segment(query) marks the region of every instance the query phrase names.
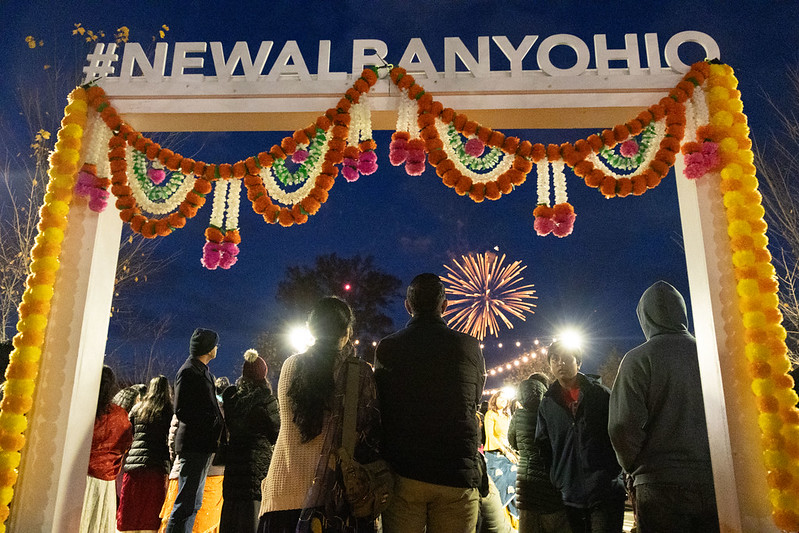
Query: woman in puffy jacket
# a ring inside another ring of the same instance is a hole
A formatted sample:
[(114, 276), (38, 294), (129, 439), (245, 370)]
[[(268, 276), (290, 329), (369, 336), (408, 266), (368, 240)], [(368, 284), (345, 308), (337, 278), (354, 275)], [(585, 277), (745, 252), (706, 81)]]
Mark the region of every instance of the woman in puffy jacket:
[(223, 401), (228, 438), (228, 444), (224, 454), (225, 474), (223, 482), (223, 502), (220, 525), (220, 533), (255, 533), (258, 523), (262, 480), (266, 477), (280, 426), (280, 420), (278, 403), (266, 379), (267, 365), (254, 349), (245, 351), (242, 375), (233, 386), (229, 386), (223, 393)]
[(171, 419), (173, 414), (172, 395), (167, 378), (162, 375), (151, 379), (144, 399), (131, 410), (129, 417), (134, 430), (133, 443), (125, 461), (120, 505), (117, 514), (117, 531), (157, 531), (160, 525), (159, 513), (165, 499), (167, 479), (171, 463), (167, 440)]
[(510, 445), (520, 453), (515, 487), (516, 505), (519, 511), (519, 533), (572, 533), (559, 490), (554, 488), (550, 480), (549, 473), (541, 457), (535, 438), (538, 409), (541, 400), (549, 385), (549, 380), (544, 374), (536, 373), (518, 385), (517, 397), (521, 406), (515, 413), (510, 423), (508, 437)]

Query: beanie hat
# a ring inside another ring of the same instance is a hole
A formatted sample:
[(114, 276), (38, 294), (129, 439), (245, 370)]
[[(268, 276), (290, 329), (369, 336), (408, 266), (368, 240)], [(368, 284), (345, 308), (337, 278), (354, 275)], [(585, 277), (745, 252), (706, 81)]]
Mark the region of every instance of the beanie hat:
[(244, 363), (242, 373), (242, 377), (250, 381), (256, 382), (265, 381), (268, 368), (266, 363), (263, 358), (261, 358), (256, 350), (252, 349), (248, 349), (244, 354)]
[(192, 335), (190, 342), (190, 353), (191, 357), (200, 357), (210, 352), (218, 343), (218, 334), (213, 330), (201, 328), (196, 328)]

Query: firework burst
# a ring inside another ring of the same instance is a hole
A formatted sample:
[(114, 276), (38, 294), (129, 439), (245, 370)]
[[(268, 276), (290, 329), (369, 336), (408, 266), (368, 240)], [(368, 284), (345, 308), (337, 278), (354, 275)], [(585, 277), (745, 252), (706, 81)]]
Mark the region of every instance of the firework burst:
[(500, 319), (508, 329), (514, 328), (509, 318), (514, 317), (525, 320), (525, 313), (533, 313), (535, 305), (529, 301), (537, 298), (532, 284), (522, 285), (523, 279), (520, 274), (527, 267), (518, 260), (505, 265), (505, 254), (498, 258), (496, 254), (489, 252), (484, 254), (461, 256), (462, 261), (453, 260), (454, 268), (447, 265), (443, 265), (449, 272), (443, 277), (449, 302), (449, 306), (443, 316), (448, 319), (448, 324), (455, 329), (469, 334), (483, 340), (488, 333), (498, 337)]

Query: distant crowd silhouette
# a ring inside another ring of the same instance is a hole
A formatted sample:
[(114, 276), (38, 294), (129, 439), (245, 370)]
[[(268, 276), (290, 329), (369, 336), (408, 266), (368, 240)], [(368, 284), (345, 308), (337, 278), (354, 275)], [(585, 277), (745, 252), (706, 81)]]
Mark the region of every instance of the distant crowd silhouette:
[[(358, 359), (353, 342), (354, 313), (344, 300), (331, 296), (317, 301), (307, 319), (315, 344), (284, 361), (275, 393), (267, 379), (267, 362), (252, 348), (243, 354), (242, 373), (234, 382), (213, 376), (208, 366), (218, 354), (219, 335), (211, 329), (196, 328), (189, 341), (189, 356), (175, 375), (174, 390), (164, 375), (119, 391), (112, 368), (103, 367), (92, 442), (80, 531), (90, 533), (129, 531), (251, 533), (342, 532), (431, 533), (519, 532), (552, 533), (622, 533), (626, 504), (634, 513), (636, 531), (647, 533), (719, 531), (695, 339), (688, 330), (686, 307), (680, 292), (659, 280), (643, 293), (636, 310), (646, 341), (624, 356), (611, 392), (596, 377), (582, 373), (582, 348), (556, 340), (546, 350), (551, 375), (537, 372), (519, 384), (515, 395), (502, 390), (483, 402), (486, 368), (478, 340), (448, 327), (441, 316), (448, 304), (442, 282), (435, 274), (420, 274), (408, 285), (405, 306), (411, 318), (405, 327), (379, 341), (373, 365)], [(370, 467), (384, 462), (391, 468), (382, 478)]]

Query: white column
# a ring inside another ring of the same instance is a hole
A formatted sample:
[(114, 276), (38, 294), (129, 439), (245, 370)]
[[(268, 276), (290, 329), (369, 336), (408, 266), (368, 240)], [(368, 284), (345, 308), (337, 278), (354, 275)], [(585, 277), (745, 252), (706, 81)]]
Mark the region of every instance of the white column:
[(69, 222), (61, 252), (61, 265), (56, 282), (39, 374), (20, 469), (21, 475), (15, 489), (8, 526), (9, 531), (47, 531), (58, 532), (77, 531), (82, 507), (99, 385), (105, 350), (122, 223), (113, 204), (100, 215), (89, 210), (85, 200), (76, 199), (69, 213)]
[(697, 344), (721, 532), (741, 532), (764, 533), (779, 531), (772, 521), (765, 470), (759, 441), (758, 414), (744, 355), (743, 324), (737, 305), (737, 295), (725, 212), (720, 191), (720, 177), (718, 173), (706, 175), (694, 183), (683, 177), (684, 162), (680, 155), (675, 168), (689, 282), (692, 313)]

